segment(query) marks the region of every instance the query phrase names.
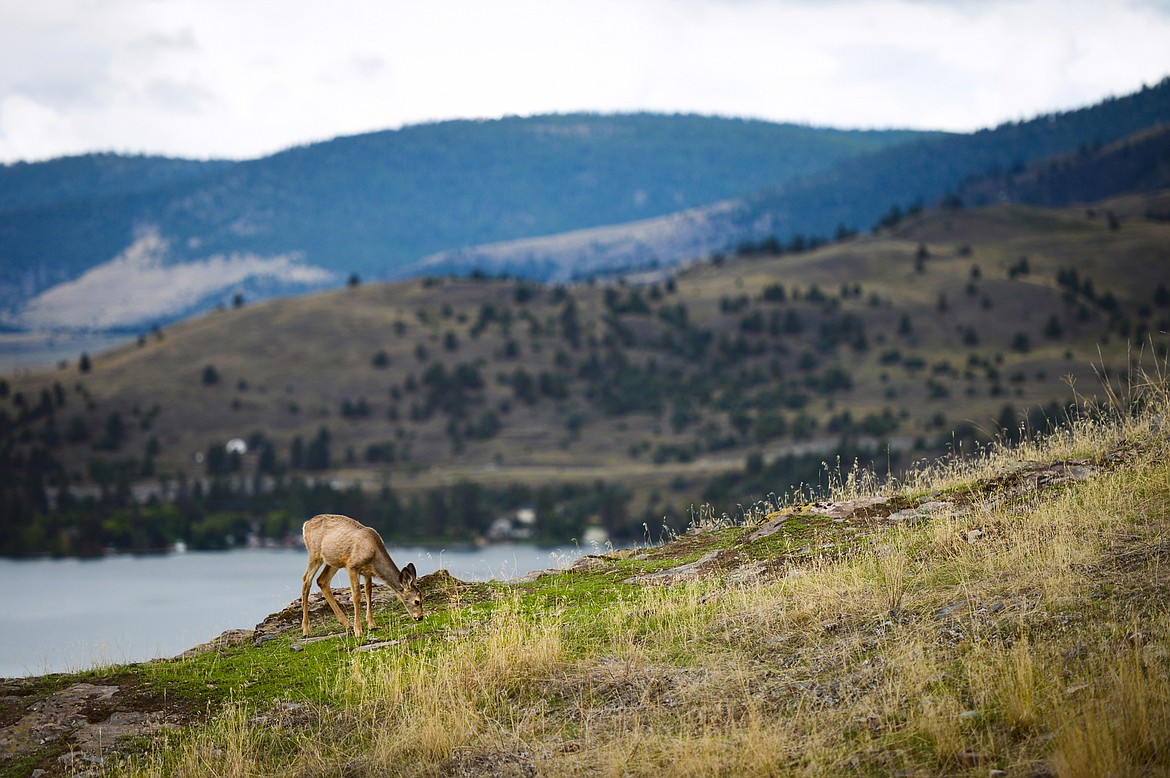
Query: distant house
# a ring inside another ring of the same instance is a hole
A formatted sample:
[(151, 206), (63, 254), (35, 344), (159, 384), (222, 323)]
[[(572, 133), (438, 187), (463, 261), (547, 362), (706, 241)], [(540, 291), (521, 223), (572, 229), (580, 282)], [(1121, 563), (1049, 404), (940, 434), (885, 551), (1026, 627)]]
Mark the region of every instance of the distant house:
[(501, 517), (494, 520), (489, 528), (487, 535), (488, 540), (499, 542), (530, 540), (535, 536), (536, 512), (532, 508), (526, 507), (517, 510), (514, 515)]

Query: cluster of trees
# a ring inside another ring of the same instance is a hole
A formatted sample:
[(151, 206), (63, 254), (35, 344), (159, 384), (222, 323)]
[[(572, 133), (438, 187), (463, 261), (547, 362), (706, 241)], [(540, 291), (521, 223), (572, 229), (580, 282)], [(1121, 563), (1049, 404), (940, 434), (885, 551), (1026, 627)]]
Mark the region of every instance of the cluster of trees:
[[(1144, 343), (1150, 332), (1165, 332), (1170, 326), (1170, 317), (1162, 316), (1154, 321), (1155, 311), (1170, 307), (1170, 288), (1162, 281), (1155, 288), (1148, 303), (1139, 303), (1132, 311), (1125, 310), (1116, 296), (1110, 291), (1098, 292), (1091, 278), (1081, 276), (1075, 268), (1065, 268), (1058, 271), (1056, 279), (1059, 286), (1064, 290), (1063, 295), (1066, 303), (1078, 305), (1076, 318), (1083, 322), (1091, 317), (1091, 306), (1108, 316), (1108, 327), (1122, 337), (1135, 342)], [(1059, 336), (1060, 332), (1054, 332), (1050, 321), (1044, 335), (1051, 337)], [(1137, 317), (1136, 321), (1131, 317), (1134, 313)]]
[(159, 412), (157, 404), (144, 414), (136, 407), (127, 415), (115, 410), (104, 415), (95, 427), (91, 422), (96, 407), (81, 382), (68, 390), (58, 381), (41, 391), (35, 401), (12, 389), (7, 381), (0, 379), (0, 396), (15, 413), (0, 408), (0, 537), (5, 539), (2, 545), (24, 547), (41, 542), (57, 545), (64, 543), (50, 520), (50, 532), (29, 529), (59, 512), (50, 503), (50, 493), (64, 491), (77, 476), (68, 473), (61, 457), (65, 447), (84, 447), (92, 452), (85, 475), (101, 495), (129, 496), (134, 481), (155, 476), (154, 462), (160, 451), (159, 440), (151, 434), (146, 438), (140, 457), (129, 456), (124, 452), (133, 431), (149, 432)]
[[(830, 463), (822, 454), (789, 454), (766, 461), (759, 453), (747, 455), (744, 468), (713, 477), (703, 491), (702, 498), (711, 504), (724, 505), (734, 503), (746, 494), (770, 496), (777, 484), (789, 484), (793, 493), (803, 500), (824, 493), (831, 484), (843, 482), (851, 469), (860, 468), (881, 476), (896, 472), (909, 464), (909, 453), (891, 450), (886, 444), (860, 445), (850, 432), (867, 431), (879, 436), (897, 425), (891, 413), (869, 414), (857, 425), (846, 411), (830, 420), (828, 428), (843, 433)], [(996, 439), (1012, 445), (1041, 434), (1048, 434), (1059, 425), (1068, 424), (1070, 409), (1054, 401), (1021, 412), (1010, 404), (1004, 405), (994, 423), (983, 429), (966, 420), (943, 435), (947, 451), (955, 455), (967, 455), (976, 452)]]
[(135, 499), (128, 489), (112, 489), (97, 496), (76, 497), (68, 490), (59, 491), (54, 511), (42, 503), (13, 513), (18, 492), (5, 483), (0, 515), (0, 555), (98, 555), (111, 551), (163, 551), (182, 541), (191, 549), (221, 549), (252, 543), (286, 544), (299, 534), (301, 522), (318, 513), (333, 512), (359, 516), (392, 543), (463, 543), (485, 535), (494, 520), (527, 506), (536, 510), (536, 541), (565, 542), (580, 538), (588, 525), (599, 524), (615, 539), (628, 540), (644, 536), (646, 521), (663, 508), (634, 516), (631, 506), (633, 495), (627, 487), (601, 481), (590, 484), (561, 483), (535, 487), (516, 484), (494, 490), (468, 481), (402, 499), (388, 484), (376, 492), (295, 478), (280, 478), (261, 490), (247, 479), (222, 476), (210, 479), (179, 479), (173, 486), (173, 498), (164, 502), (155, 496), (144, 502)]

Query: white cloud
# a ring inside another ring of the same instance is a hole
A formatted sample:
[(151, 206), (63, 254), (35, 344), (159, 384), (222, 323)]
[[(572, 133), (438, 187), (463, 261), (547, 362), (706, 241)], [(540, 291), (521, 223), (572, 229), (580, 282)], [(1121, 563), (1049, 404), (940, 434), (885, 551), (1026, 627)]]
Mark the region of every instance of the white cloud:
[(1102, 3), (1094, 0), (840, 0), (824, 3), (771, 0), (499, 0), (493, 4), (472, 0), (347, 0), (329, 4), (292, 0), (48, 0), (7, 4), (0, 12), (0, 161), (94, 150), (144, 151), (189, 156), (251, 157), (312, 140), (430, 120), (578, 110), (693, 111), (852, 127), (893, 126), (971, 130), (1052, 110), (1073, 108), (1137, 89), (1170, 73), (1170, 4), (1143, 0)]

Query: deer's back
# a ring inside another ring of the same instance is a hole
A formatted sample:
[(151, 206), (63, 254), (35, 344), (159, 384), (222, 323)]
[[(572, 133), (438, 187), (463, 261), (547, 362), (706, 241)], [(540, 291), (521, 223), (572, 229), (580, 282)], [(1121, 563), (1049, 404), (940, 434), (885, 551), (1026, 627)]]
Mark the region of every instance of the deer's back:
[(311, 555), (320, 556), (328, 564), (335, 567), (363, 566), (381, 553), (386, 553), (384, 543), (376, 531), (346, 516), (334, 514), (321, 514), (304, 523), (302, 532), (306, 547)]

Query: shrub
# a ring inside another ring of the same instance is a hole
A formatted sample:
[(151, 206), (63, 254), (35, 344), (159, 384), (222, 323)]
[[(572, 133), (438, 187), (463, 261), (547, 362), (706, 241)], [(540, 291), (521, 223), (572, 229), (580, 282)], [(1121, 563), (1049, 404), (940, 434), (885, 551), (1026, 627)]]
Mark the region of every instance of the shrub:
[(1046, 338), (1057, 339), (1063, 334), (1063, 329), (1057, 316), (1053, 314), (1046, 323), (1043, 332)]

